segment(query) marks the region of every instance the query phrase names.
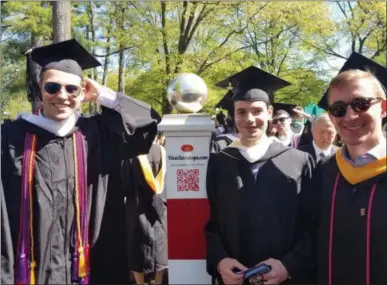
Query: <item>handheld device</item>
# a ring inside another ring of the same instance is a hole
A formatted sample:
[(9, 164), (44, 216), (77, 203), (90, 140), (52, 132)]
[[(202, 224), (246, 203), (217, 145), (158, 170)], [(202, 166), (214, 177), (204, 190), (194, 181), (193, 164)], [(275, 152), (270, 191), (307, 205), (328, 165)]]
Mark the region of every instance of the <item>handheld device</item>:
[(261, 265), (251, 268), (243, 272), (244, 276), (245, 279), (249, 279), (254, 277), (258, 275), (262, 275), (267, 273), (271, 271), (271, 266), (265, 264), (261, 264)]

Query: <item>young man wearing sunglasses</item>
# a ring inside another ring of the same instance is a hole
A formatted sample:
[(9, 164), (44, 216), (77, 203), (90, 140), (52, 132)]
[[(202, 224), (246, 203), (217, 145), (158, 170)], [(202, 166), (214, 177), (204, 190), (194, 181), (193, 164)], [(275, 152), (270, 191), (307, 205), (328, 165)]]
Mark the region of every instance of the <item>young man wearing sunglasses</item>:
[[(98, 238), (105, 207), (107, 191), (113, 169), (119, 169), (121, 160), (148, 152), (156, 135), (157, 127), (160, 117), (145, 104), (122, 94), (118, 94), (92, 80), (83, 77), (82, 71), (101, 65), (75, 39), (34, 49), (28, 55), (28, 72), (32, 60), (42, 66), (40, 80), (29, 77), (28, 88), (31, 97), (38, 96), (42, 101), (42, 108), (35, 114), (23, 114), (16, 120), (2, 127), (1, 142), (2, 149), (1, 156), (1, 224), (2, 242), (1, 253), (2, 259), (1, 278), (2, 284), (88, 284), (90, 275), (90, 253)], [(96, 101), (102, 105), (102, 113), (89, 117), (83, 117), (78, 112), (81, 102)], [(118, 201), (116, 206), (124, 207), (123, 198)]]
[[(385, 84), (387, 77), (386, 68), (377, 64), (358, 54), (352, 54), (340, 73), (331, 82), (327, 93), (328, 111), (331, 120), (344, 143), (343, 147), (337, 151), (335, 155), (322, 163), (315, 178), (314, 187), (319, 187), (321, 195), (316, 196), (316, 208), (319, 208), (318, 219), (319, 224), (317, 233), (318, 255), (318, 281), (322, 284), (387, 284), (387, 225), (386, 221), (387, 209), (386, 141), (382, 129), (382, 120), (386, 115), (386, 93), (381, 81)], [(376, 76), (366, 70), (374, 70)]]

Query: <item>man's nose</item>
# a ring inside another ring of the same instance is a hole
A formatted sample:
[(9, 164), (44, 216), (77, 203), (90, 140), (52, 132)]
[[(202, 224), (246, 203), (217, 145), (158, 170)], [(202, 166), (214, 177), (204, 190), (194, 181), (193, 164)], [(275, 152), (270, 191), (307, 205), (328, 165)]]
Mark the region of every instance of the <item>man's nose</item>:
[(352, 109), (353, 108), (349, 105), (348, 104), (346, 111), (346, 113), (344, 117), (346, 119), (353, 119), (358, 117), (358, 113)]
[(254, 117), (252, 113), (248, 113), (247, 119), (249, 122), (253, 122), (254, 121)]

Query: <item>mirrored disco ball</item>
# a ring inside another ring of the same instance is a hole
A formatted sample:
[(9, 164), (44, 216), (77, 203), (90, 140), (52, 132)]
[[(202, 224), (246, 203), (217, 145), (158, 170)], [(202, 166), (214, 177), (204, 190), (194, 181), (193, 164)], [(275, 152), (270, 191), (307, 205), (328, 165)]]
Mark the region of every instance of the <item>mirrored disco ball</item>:
[(180, 113), (195, 113), (199, 111), (204, 106), (207, 101), (208, 96), (208, 92), (207, 87), (203, 79), (195, 74), (191, 73), (180, 73), (169, 85), (167, 91), (167, 98), (172, 107)]

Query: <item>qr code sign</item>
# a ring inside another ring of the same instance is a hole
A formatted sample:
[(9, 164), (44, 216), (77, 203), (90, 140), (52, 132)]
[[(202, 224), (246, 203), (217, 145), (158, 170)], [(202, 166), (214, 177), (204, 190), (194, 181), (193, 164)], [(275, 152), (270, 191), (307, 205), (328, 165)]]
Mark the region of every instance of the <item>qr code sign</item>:
[(177, 191), (199, 191), (199, 169), (178, 169), (177, 172)]

